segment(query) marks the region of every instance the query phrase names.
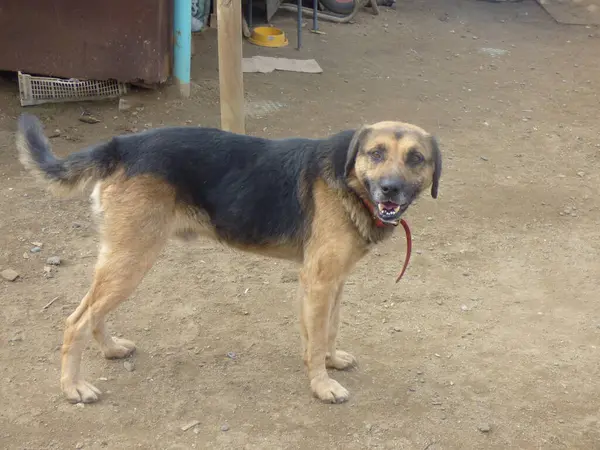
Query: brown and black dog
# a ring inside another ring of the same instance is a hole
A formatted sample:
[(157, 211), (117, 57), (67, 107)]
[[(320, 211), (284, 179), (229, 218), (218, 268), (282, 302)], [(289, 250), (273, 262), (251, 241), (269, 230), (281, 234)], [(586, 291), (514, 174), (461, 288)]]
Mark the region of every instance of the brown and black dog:
[(375, 244), (390, 236), (403, 213), (420, 193), (431, 186), (431, 195), (436, 199), (441, 171), (441, 156), (435, 138), (417, 126), (399, 122), (381, 122), (355, 130), (347, 130), (322, 140), (297, 138), (273, 140), (234, 134), (217, 129), (184, 127), (163, 128), (120, 136), (60, 159), (52, 153), (40, 123), (33, 115), (20, 116), (17, 139), (20, 161), (55, 192), (70, 193), (93, 182), (92, 201), (100, 232), (101, 245), (92, 285), (78, 307), (67, 319), (62, 350), (61, 387), (70, 402), (95, 402), (101, 391), (83, 379), (80, 370), (82, 352), (91, 333), (106, 358), (124, 358), (135, 350), (134, 342), (108, 335), (105, 326), (105, 316), (131, 295), (155, 261), (170, 236), (186, 237), (205, 236), (242, 250), (296, 261), (301, 264), (301, 330), (305, 362), (312, 391), (316, 397), (327, 402), (343, 402), (349, 398), (348, 391), (328, 375), (327, 368), (343, 370), (357, 362), (352, 355), (336, 348), (342, 287), (353, 266)]

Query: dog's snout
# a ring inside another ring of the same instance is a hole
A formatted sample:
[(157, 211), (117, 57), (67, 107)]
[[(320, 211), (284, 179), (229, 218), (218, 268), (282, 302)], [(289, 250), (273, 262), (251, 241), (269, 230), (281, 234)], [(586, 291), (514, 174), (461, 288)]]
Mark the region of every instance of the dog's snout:
[(379, 184), (381, 191), (386, 195), (391, 197), (399, 194), (402, 189), (402, 184), (401, 180), (393, 179), (382, 179)]

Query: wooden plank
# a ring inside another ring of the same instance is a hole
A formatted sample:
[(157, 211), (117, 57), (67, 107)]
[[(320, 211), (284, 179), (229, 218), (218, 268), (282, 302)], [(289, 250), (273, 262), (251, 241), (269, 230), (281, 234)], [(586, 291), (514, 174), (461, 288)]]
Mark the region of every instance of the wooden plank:
[(217, 0), (218, 40), (219, 73), (221, 120), (221, 128), (227, 131), (245, 134), (244, 96), (242, 63), (242, 19), (241, 0)]

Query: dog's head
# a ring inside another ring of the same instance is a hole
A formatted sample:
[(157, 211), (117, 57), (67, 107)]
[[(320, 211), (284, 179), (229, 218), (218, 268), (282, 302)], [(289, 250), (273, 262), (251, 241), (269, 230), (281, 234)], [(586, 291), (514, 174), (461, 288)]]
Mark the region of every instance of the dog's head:
[(397, 224), (402, 214), (419, 195), (423, 191), (431, 186), (431, 197), (437, 198), (439, 181), (442, 167), (441, 155), (436, 139), (425, 131), (414, 125), (398, 122), (380, 122), (360, 129), (354, 135), (349, 148), (346, 163), (346, 178), (349, 185), (373, 204), (376, 213), (383, 222)]

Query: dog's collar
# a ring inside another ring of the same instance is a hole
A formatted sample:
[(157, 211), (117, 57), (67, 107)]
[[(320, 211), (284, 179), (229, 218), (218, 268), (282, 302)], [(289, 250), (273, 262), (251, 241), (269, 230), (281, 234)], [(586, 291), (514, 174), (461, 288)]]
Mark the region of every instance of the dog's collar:
[[(399, 222), (404, 229), (406, 237), (406, 243), (407, 243), (405, 260), (401, 271), (396, 280), (397, 284), (403, 276), (407, 268), (410, 261), (412, 250), (412, 237), (409, 225), (402, 217)], [(381, 228), (395, 227), (397, 224), (384, 223), (376, 214), (375, 207), (372, 203), (362, 196), (355, 192), (354, 193), (362, 202), (371, 215), (376, 227)]]

